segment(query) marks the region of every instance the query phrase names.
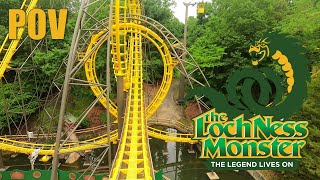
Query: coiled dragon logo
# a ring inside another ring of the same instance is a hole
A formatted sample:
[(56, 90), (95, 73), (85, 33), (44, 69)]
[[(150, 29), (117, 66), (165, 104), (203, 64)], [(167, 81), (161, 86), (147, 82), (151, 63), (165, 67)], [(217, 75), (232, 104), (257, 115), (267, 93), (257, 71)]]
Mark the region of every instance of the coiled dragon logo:
[(252, 58), (251, 62), (253, 66), (249, 68), (242, 68), (237, 70), (231, 74), (226, 85), (226, 95), (210, 87), (202, 87), (196, 88), (190, 92), (186, 98), (189, 99), (195, 95), (204, 96), (209, 99), (213, 108), (220, 112), (226, 112), (231, 119), (242, 114), (249, 118), (255, 115), (272, 116), (276, 119), (287, 119), (300, 110), (304, 101), (307, 96), (307, 84), (310, 79), (310, 74), (307, 66), (309, 61), (302, 55), (304, 49), (297, 44), (295, 40), (283, 34), (275, 33), (269, 33), (267, 38), (261, 39), (247, 49)]
[[(289, 94), (290, 92), (291, 94), (294, 83), (294, 72), (292, 68), (292, 66), (287, 57), (281, 53), (278, 49), (272, 57), (273, 60), (277, 60), (279, 65), (283, 66), (282, 67), (283, 72), (284, 71), (287, 78), (287, 80), (286, 80), (288, 85), (287, 90)], [(270, 56), (270, 50), (268, 46), (269, 42), (266, 42), (267, 38), (263, 40), (260, 39), (254, 46), (250, 46), (249, 52), (250, 54), (255, 52), (257, 54), (262, 54), (262, 56), (260, 59), (252, 61), (252, 63), (255, 67), (256, 66), (264, 59)]]

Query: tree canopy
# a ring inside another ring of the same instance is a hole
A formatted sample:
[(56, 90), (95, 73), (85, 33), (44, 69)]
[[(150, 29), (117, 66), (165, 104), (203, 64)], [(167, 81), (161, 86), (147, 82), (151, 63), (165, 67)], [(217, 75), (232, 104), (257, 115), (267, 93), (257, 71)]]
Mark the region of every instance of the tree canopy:
[[(320, 88), (320, 0), (213, 0), (205, 4), (205, 13), (188, 19), (188, 34), (187, 47), (208, 79), (210, 85), (221, 92), (225, 92), (225, 85), (230, 74), (240, 68), (251, 65), (250, 59), (249, 48), (255, 40), (259, 40), (266, 32), (276, 31), (288, 34), (299, 41), (306, 50), (304, 55), (310, 60), (310, 72), (314, 75), (308, 89), (309, 96), (300, 112), (291, 119), (309, 120), (310, 134), (307, 145), (303, 152), (304, 157), (300, 160), (301, 166), (297, 171), (291, 171), (279, 172), (279, 177), (283, 178), (308, 179), (320, 179), (320, 129)], [(68, 54), (79, 7), (79, 0), (64, 1), (40, 1), (38, 6), (43, 9), (54, 8), (69, 8), (66, 36), (64, 40), (55, 40), (47, 39), (46, 44), (36, 50), (32, 57), (36, 67), (36, 73), (30, 73), (28, 77), (23, 77), (23, 94), (16, 80), (16, 75), (10, 72), (6, 73), (6, 81), (0, 85), (0, 129), (4, 129), (13, 121), (18, 121), (21, 116), (21, 101), (26, 103), (26, 114), (37, 116), (36, 108), (41, 104), (34, 96), (35, 92), (46, 94), (51, 83), (63, 60)], [(179, 39), (183, 39), (183, 24), (174, 15), (171, 7), (175, 5), (175, 0), (142, 0), (144, 14), (149, 17), (155, 19), (166, 27)], [(145, 51), (144, 58), (149, 60), (152, 64), (146, 73), (147, 81), (156, 81), (162, 79), (163, 67), (160, 55), (150, 42), (145, 42)], [(21, 0), (0, 0), (0, 42), (3, 41), (8, 31), (8, 9), (19, 8)], [(14, 56), (11, 65), (16, 66), (21, 65), (31, 52), (30, 46), (35, 46), (37, 42), (33, 41), (24, 44)], [(98, 53), (96, 65), (100, 79), (105, 80), (105, 54)], [(74, 98), (93, 97), (90, 91), (75, 91)], [(107, 18), (109, 6), (103, 7), (103, 13), (96, 14), (97, 19)], [(40, 81), (34, 81), (34, 76), (40, 77)], [(105, 51), (106, 47), (102, 47), (100, 51)], [(82, 104), (84, 98), (77, 103)], [(116, 79), (112, 78), (113, 84)], [(2, 52), (0, 58), (4, 57)]]

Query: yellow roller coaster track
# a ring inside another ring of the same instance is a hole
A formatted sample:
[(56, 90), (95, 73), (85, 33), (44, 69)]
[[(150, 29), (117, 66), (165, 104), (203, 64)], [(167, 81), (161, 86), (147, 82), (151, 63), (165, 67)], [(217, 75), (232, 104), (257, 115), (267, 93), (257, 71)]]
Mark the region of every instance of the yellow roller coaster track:
[[(193, 134), (186, 134), (172, 133), (145, 126), (146, 122), (154, 113), (159, 107), (167, 94), (171, 84), (173, 76), (173, 69), (178, 63), (172, 59), (172, 55), (165, 41), (156, 33), (140, 23), (141, 9), (139, 0), (116, 0), (114, 6), (114, 13), (112, 18), (113, 24), (110, 34), (111, 34), (112, 57), (114, 73), (117, 76), (124, 76), (126, 85), (125, 88), (129, 92), (127, 104), (125, 120), (121, 140), (113, 167), (111, 173), (111, 179), (153, 179), (153, 170), (148, 141), (148, 135), (163, 140), (195, 144), (197, 142), (192, 139)], [(164, 70), (163, 79), (159, 90), (150, 104), (146, 108), (144, 103), (142, 62), (142, 37), (153, 43), (158, 50), (163, 60)], [(92, 36), (84, 54), (89, 57), (85, 62), (85, 71), (87, 80), (93, 84), (99, 84), (95, 68), (95, 60), (99, 49), (103, 43), (107, 41), (106, 34), (109, 31), (105, 30)], [(39, 155), (53, 156), (55, 144), (41, 144), (15, 141), (10, 139), (0, 137), (0, 150), (4, 150), (19, 153), (30, 154), (36, 149), (40, 149)], [(96, 138), (76, 143), (71, 143), (65, 144), (60, 148), (60, 153), (67, 153), (98, 148), (105, 146), (109, 141), (105, 134)], [(25, 27), (18, 29), (18, 39), (11, 42), (1, 63), (0, 70), (0, 76), (1, 78), (8, 67), (12, 57), (23, 34)], [(27, 6), (25, 0), (21, 8), (27, 7), (27, 8), (27, 13), (36, 6), (37, 0), (31, 0), (30, 4)], [(95, 96), (99, 97), (103, 91), (100, 86), (92, 85), (91, 88)], [(117, 106), (111, 101), (110, 113), (117, 118)], [(115, 143), (118, 138), (117, 130), (111, 133), (111, 141)], [(106, 95), (99, 100), (106, 108)], [(102, 41), (90, 56), (89, 55), (97, 43)], [(8, 40), (7, 37), (0, 50), (4, 50), (5, 45)]]
[[(45, 144), (26, 142), (14, 140), (13, 139), (27, 138), (27, 135), (13, 135), (9, 137), (5, 136), (0, 136), (0, 150), (13, 152), (15, 153), (30, 154), (36, 149), (40, 149), (39, 155), (43, 155), (52, 156), (54, 152), (54, 148), (55, 144)], [(81, 141), (76, 143), (68, 143), (61, 147), (60, 153), (68, 153), (88, 150), (100, 148), (108, 143), (108, 138), (106, 134), (101, 136), (91, 139), (85, 141)], [(147, 132), (149, 136), (166, 141), (170, 141), (177, 142), (194, 144), (198, 141), (192, 140), (193, 134), (187, 134), (173, 133), (156, 129), (149, 126)], [(111, 142), (116, 143), (118, 138), (118, 132), (119, 131), (115, 130), (111, 132)], [(47, 134), (42, 134), (43, 137), (47, 136)]]
[[(30, 154), (36, 149), (40, 149), (39, 155), (43, 155), (52, 156), (54, 152), (54, 144), (44, 144), (25, 142), (12, 140), (7, 138), (2, 138), (1, 136), (0, 141), (0, 149), (4, 151), (8, 151), (16, 153)], [(108, 139), (107, 135), (103, 135), (95, 138), (80, 142), (76, 143), (67, 143), (61, 148), (60, 153), (67, 153), (76, 152), (95, 149), (103, 147), (104, 145), (108, 143)], [(152, 137), (166, 141), (178, 142), (185, 143), (195, 144), (197, 141), (190, 139), (194, 134), (188, 134), (172, 133), (149, 127), (148, 130), (148, 136)], [(115, 143), (118, 137), (117, 130), (111, 132), (111, 141)], [(26, 138), (26, 136), (23, 137)]]
[[(124, 14), (125, 18), (126, 16), (127, 7), (129, 7), (129, 14), (139, 16), (141, 13), (139, 0), (132, 0), (124, 1), (116, 0), (114, 8), (115, 10), (115, 16), (114, 14), (115, 23), (110, 31), (112, 39), (111, 44), (116, 47), (112, 49), (111, 53), (116, 55), (113, 58), (115, 74), (117, 76), (126, 76), (127, 82), (126, 82), (129, 94), (128, 95), (124, 126), (122, 130), (120, 143), (111, 171), (110, 178), (111, 180), (124, 179), (132, 179), (130, 180), (145, 179), (150, 180), (154, 178), (152, 160), (150, 155), (149, 142), (146, 127), (146, 120), (143, 88), (142, 43), (141, 30), (134, 27), (137, 22), (129, 23), (126, 22), (126, 18), (120, 20), (120, 14)], [(126, 40), (127, 33), (130, 33), (129, 40), (129, 44)], [(129, 45), (129, 55), (127, 51), (127, 45)], [(130, 27), (126, 25), (130, 23)], [(124, 4), (120, 4), (121, 1)]]
[[(30, 154), (36, 149), (40, 149), (39, 155), (51, 155), (51, 157), (54, 153), (54, 150), (55, 144), (45, 144), (33, 143), (17, 141), (5, 138), (0, 138), (0, 150), (13, 152), (17, 153)], [(60, 153), (68, 153), (82, 151), (94, 149), (104, 147), (107, 143), (108, 145), (108, 139), (107, 135), (103, 135), (92, 139), (75, 143), (70, 143), (64, 144), (64, 146), (60, 148)], [(110, 138), (112, 142), (116, 142), (118, 137), (117, 136), (117, 129), (116, 131), (112, 131), (111, 134)]]
[(144, 110), (144, 95), (143, 91), (142, 66), (142, 61), (141, 38), (139, 34), (134, 34), (136, 35), (130, 37), (130, 46), (129, 63), (131, 67), (130, 88), (128, 97), (126, 114), (124, 127), (122, 133), (121, 141), (118, 150), (115, 161), (113, 165), (111, 177), (110, 179), (152, 179), (153, 173), (152, 163), (150, 158), (148, 142), (148, 138), (146, 130), (146, 122)]
[[(177, 63), (173, 61), (168, 48), (164, 41), (154, 32), (147, 28), (143, 26), (132, 23), (127, 23), (119, 25), (125, 28), (127, 28), (123, 26), (131, 27), (140, 31), (137, 32), (143, 37), (147, 39), (155, 45), (159, 52), (162, 57), (163, 62), (164, 66), (164, 70), (163, 79), (160, 88), (157, 93), (155, 97), (146, 109), (146, 119), (149, 119), (159, 107), (166, 96), (169, 89), (172, 81), (174, 68)], [(90, 83), (95, 84), (99, 84), (99, 82), (96, 74), (95, 65), (95, 60), (100, 47), (102, 46), (103, 42), (107, 41), (106, 37), (99, 45), (99, 46), (88, 58), (85, 63), (85, 70), (87, 79)], [(100, 40), (107, 31), (103, 31), (92, 36), (90, 43), (85, 54), (89, 54), (93, 48)], [(91, 88), (95, 96), (99, 97), (103, 91), (102, 87), (94, 85)], [(115, 104), (110, 100), (110, 113), (115, 117), (117, 117), (117, 108)], [(106, 96), (103, 96), (100, 100), (101, 104), (106, 108)], [(134, 30), (130, 28), (131, 29), (126, 30), (130, 33), (134, 32)]]
[[(7, 35), (3, 43), (0, 48), (0, 55), (3, 50), (6, 52), (0, 64), (0, 78), (1, 80), (3, 76), (5, 71), (9, 66), (11, 60), (18, 46), (26, 27), (22, 27), (17, 29), (17, 39), (11, 41), (6, 50), (6, 44), (7, 44), (9, 40), (9, 35)], [(29, 12), (37, 6), (38, 0), (31, 0), (29, 4), (28, 5), (26, 4), (27, 0), (24, 0), (23, 5), (22, 3), (21, 9), (25, 9), (26, 7), (26, 14), (28, 17)]]

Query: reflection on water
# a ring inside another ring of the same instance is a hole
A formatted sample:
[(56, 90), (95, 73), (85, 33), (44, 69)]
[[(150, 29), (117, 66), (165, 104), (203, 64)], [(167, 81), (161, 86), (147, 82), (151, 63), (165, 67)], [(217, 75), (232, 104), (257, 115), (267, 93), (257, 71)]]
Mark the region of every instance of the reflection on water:
[[(165, 176), (173, 180), (207, 180), (209, 179), (206, 174), (209, 170), (206, 170), (204, 162), (198, 159), (199, 154), (196, 152), (192, 154), (188, 153), (188, 149), (190, 149), (190, 145), (182, 143), (168, 142), (164, 142), (164, 141), (152, 138), (150, 141), (150, 145), (152, 156), (154, 168), (156, 170), (163, 170)], [(218, 176), (223, 180), (233, 180), (237, 177), (237, 180), (248, 180), (253, 179), (247, 172), (243, 171), (236, 172), (232, 171), (217, 171)], [(172, 128), (168, 130), (172, 133)]]
[[(157, 170), (163, 170), (165, 176), (169, 177), (172, 180), (209, 180), (206, 174), (209, 170), (206, 170), (204, 162), (198, 159), (199, 154), (196, 152), (192, 154), (187, 153), (190, 148), (189, 144), (170, 142), (166, 142), (153, 138), (150, 141), (150, 146), (154, 169)], [(13, 166), (7, 170), (19, 169), (24, 170), (30, 170), (31, 168), (29, 160), (27, 155), (20, 154), (13, 158), (8, 155), (4, 155), (4, 162), (6, 166)], [(217, 171), (217, 173), (222, 180), (234, 180), (235, 178), (238, 180), (249, 180), (253, 179), (247, 172), (243, 171), (238, 172), (230, 171)], [(88, 168), (83, 166), (85, 162), (85, 158), (80, 158), (78, 161), (70, 165), (64, 164), (65, 160), (64, 159), (60, 160), (61, 165), (59, 169), (66, 170), (73, 170), (77, 171), (82, 170)], [(51, 167), (51, 162), (46, 163), (39, 162), (39, 158), (42, 156), (39, 156), (35, 164), (35, 169), (47, 169)], [(96, 149), (90, 159), (92, 160), (96, 159), (104, 149)], [(113, 144), (112, 149), (112, 154), (114, 158), (117, 146)], [(106, 167), (108, 162), (107, 157), (102, 161), (101, 165)], [(107, 169), (103, 169), (102, 172), (105, 173)]]
[[(4, 154), (3, 157), (5, 166), (10, 166), (9, 171), (12, 170), (18, 169), (23, 170), (30, 170), (31, 168), (30, 162), (28, 158), (28, 155), (23, 154), (19, 154), (15, 157), (11, 157), (11, 154)], [(65, 164), (65, 159), (60, 159), (59, 162), (61, 163), (59, 169), (64, 170), (68, 170), (79, 171), (84, 170), (88, 168), (88, 166), (83, 166), (83, 165), (86, 161), (85, 157), (81, 157), (79, 160), (72, 164)], [(89, 158), (90, 161), (93, 165), (92, 164), (92, 169), (93, 169), (99, 160), (98, 158), (99, 156), (104, 150), (102, 147), (101, 149), (97, 149), (92, 152), (94, 153), (88, 153), (92, 155)], [(51, 169), (51, 163), (52, 157), (49, 162), (45, 163), (39, 161), (39, 160), (42, 156), (39, 155), (38, 158), (35, 163), (35, 169), (42, 169), (44, 170)], [(106, 156), (101, 163), (100, 166), (104, 166), (103, 173), (106, 173), (106, 167), (108, 164), (108, 160)], [(117, 146), (116, 145), (112, 145), (112, 157), (116, 156), (115, 155)]]

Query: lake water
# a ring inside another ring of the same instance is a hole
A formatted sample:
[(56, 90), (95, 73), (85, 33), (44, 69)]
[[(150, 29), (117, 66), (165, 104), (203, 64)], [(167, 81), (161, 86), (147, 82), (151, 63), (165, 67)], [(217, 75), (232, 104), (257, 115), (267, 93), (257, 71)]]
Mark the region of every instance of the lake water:
[[(205, 163), (197, 158), (199, 155), (196, 150), (195, 153), (188, 153), (190, 146), (189, 144), (170, 142), (164, 142), (164, 141), (152, 138), (150, 141), (150, 147), (152, 156), (153, 164), (155, 170), (163, 170), (164, 175), (172, 180), (208, 180), (206, 173), (209, 172), (205, 167)], [(9, 170), (19, 169), (24, 170), (30, 170), (31, 166), (27, 155), (20, 154), (13, 158), (9, 155), (4, 154), (4, 162), (6, 166), (11, 166)], [(234, 180), (235, 178), (238, 180), (247, 180), (254, 179), (245, 171), (241, 171), (237, 172), (231, 171), (218, 171), (217, 173), (221, 180)], [(74, 170), (76, 171), (86, 169), (83, 165), (85, 161), (85, 158), (80, 158), (76, 163), (68, 165), (64, 164), (64, 160), (60, 160), (61, 164), (60, 169), (65, 170)], [(51, 163), (42, 163), (37, 160), (35, 164), (35, 168), (42, 169), (47, 169), (51, 167)], [(96, 149), (90, 157), (91, 161), (94, 161), (97, 157), (104, 149)], [(115, 155), (117, 146), (113, 145), (112, 150), (113, 158)], [(105, 167), (107, 166), (107, 158), (104, 159), (101, 165)], [(104, 172), (107, 170), (99, 170)]]

